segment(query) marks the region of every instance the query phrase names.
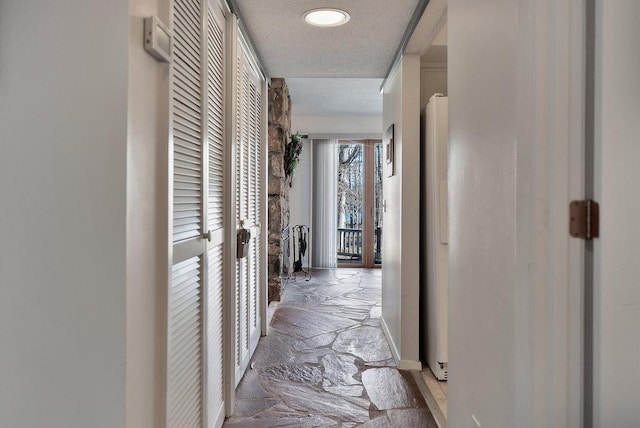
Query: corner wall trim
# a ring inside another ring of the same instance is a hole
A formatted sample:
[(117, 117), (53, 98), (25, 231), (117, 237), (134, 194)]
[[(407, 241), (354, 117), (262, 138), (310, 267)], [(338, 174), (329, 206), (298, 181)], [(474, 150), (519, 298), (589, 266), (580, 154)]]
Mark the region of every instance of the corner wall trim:
[(409, 41), (423, 14), (430, 0), (419, 0), (411, 19), (406, 29), (402, 39), (396, 51), (393, 62), (390, 65), (383, 81), (379, 90), (383, 90), (388, 78), (392, 71), (399, 62)]

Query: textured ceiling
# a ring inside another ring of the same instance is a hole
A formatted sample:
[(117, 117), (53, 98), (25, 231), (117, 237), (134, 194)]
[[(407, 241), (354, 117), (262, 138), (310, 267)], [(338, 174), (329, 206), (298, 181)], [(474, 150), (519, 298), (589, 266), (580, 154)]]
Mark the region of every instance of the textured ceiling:
[(308, 116), (319, 115), (382, 115), (382, 96), (379, 89), (383, 79), (325, 78), (290, 78), (286, 80), (289, 88), (294, 115)]
[[(271, 77), (284, 77), (288, 85), (292, 101), (293, 115), (313, 116), (318, 115), (382, 115), (382, 96), (379, 92), (380, 86), (393, 61), (396, 52), (418, 4), (418, 0), (235, 0), (235, 6), (239, 11), (267, 73)], [(304, 12), (321, 7), (332, 7), (346, 10), (352, 17), (347, 24), (339, 27), (323, 28), (312, 27), (304, 23), (301, 17)]]
[[(393, 60), (397, 48), (416, 8), (418, 0), (236, 0), (236, 4), (269, 76), (289, 78), (313, 77), (326, 78), (384, 78)], [(345, 10), (350, 13), (351, 19), (347, 24), (339, 27), (323, 28), (312, 27), (304, 23), (301, 16), (305, 11), (321, 7), (333, 7)]]

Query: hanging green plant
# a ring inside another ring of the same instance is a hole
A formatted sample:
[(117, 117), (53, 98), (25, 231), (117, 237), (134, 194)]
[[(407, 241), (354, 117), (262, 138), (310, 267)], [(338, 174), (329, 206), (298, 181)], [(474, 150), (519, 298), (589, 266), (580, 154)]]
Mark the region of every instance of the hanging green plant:
[[(286, 145), (285, 149), (284, 160), (284, 168), (286, 177), (292, 177), (298, 164), (300, 155), (303, 147), (303, 137), (298, 131), (290, 136), (290, 141)], [(291, 181), (290, 184), (291, 187)]]

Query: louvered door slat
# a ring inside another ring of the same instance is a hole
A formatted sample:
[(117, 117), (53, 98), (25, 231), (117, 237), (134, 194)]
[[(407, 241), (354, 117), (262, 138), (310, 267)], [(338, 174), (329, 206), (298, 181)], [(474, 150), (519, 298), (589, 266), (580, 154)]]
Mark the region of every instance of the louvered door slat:
[(200, 119), (197, 115), (198, 111), (198, 102), (197, 95), (190, 86), (187, 85), (190, 81), (183, 79), (175, 82), (175, 85), (179, 92), (174, 92), (174, 107), (176, 107), (178, 113), (183, 112), (188, 115), (191, 115), (196, 122)]
[(176, 55), (176, 62), (181, 68), (175, 72), (177, 74), (189, 81), (196, 82), (200, 80), (200, 71), (196, 68), (193, 67), (198, 58), (198, 49), (193, 40), (188, 37), (175, 37), (175, 49), (179, 49)]
[(223, 326), (224, 315), (223, 306), (223, 245), (221, 244), (216, 246), (209, 251), (209, 260), (208, 303), (209, 307), (208, 316), (208, 383), (208, 405), (210, 417), (223, 412), (224, 400), (223, 356)]
[[(236, 303), (236, 309), (235, 330), (236, 334), (235, 347), (235, 360), (236, 370), (241, 367), (242, 359), (242, 341), (241, 334), (242, 330), (241, 295), (242, 280), (241, 275), (241, 264), (238, 260), (236, 264), (236, 297), (235, 295)], [(236, 386), (239, 382), (238, 375), (236, 372)]]
[(241, 107), (242, 103), (242, 87), (241, 87), (243, 64), (239, 56), (237, 63), (237, 71), (236, 80), (238, 83), (236, 97), (236, 127), (235, 131), (236, 139), (236, 164), (235, 166), (236, 170), (235, 177), (236, 181), (235, 186), (236, 190), (235, 194), (236, 198), (236, 219), (237, 225), (243, 219), (242, 215), (243, 209), (242, 177), (244, 173), (243, 168), (243, 153), (242, 146), (243, 142), (242, 135), (242, 127), (243, 125)]
[(224, 135), (223, 131), (224, 115), (224, 99), (223, 88), (225, 76), (223, 70), (224, 65), (223, 58), (224, 47), (221, 27), (216, 21), (213, 13), (209, 11), (208, 15), (207, 36), (207, 98), (208, 102), (207, 117), (207, 124), (209, 151), (209, 170), (208, 225), (211, 230), (217, 230), (223, 226), (223, 207), (222, 203), (224, 195)]
[[(175, 75), (179, 77), (187, 84), (198, 85), (201, 80), (201, 76), (199, 72), (193, 69), (193, 63), (191, 62), (195, 60), (195, 55), (189, 54), (185, 54), (176, 59), (176, 65), (182, 67), (178, 70), (176, 70)], [(176, 43), (176, 50), (182, 47), (182, 43)], [(188, 49), (190, 47), (185, 46), (184, 49)]]
[[(202, 80), (200, 50), (200, 3), (196, 0), (174, 0), (172, 10), (172, 22), (174, 37), (171, 68), (172, 96), (171, 119), (173, 156), (172, 173), (173, 204), (172, 221), (172, 238), (174, 245), (199, 239), (203, 232), (203, 167)], [(167, 376), (167, 428), (194, 428), (202, 426), (203, 414), (203, 335), (205, 326), (203, 319), (204, 267), (202, 251), (173, 264), (169, 294)]]
[[(241, 181), (243, 196), (243, 204), (241, 213), (243, 218), (249, 221), (250, 220), (249, 209), (249, 205), (250, 191), (249, 187), (250, 169), (249, 149), (250, 141), (250, 105), (249, 82), (249, 76), (245, 66), (242, 75), (242, 139), (243, 143), (241, 147), (242, 149), (242, 159), (244, 166)], [(250, 221), (247, 225), (247, 227), (251, 225)]]
[[(206, 88), (204, 94), (206, 105), (205, 123), (207, 155), (207, 216), (206, 221), (208, 230), (224, 232), (224, 211), (226, 154), (225, 149), (225, 60), (225, 20), (219, 8), (210, 2), (207, 7), (206, 16), (206, 59), (203, 64), (206, 76)], [(224, 241), (214, 241), (207, 244), (207, 262), (208, 270), (207, 293), (207, 415), (206, 427), (211, 428), (221, 426), (224, 420), (224, 379), (223, 364), (224, 338), (223, 271), (225, 248)], [(224, 236), (224, 233), (217, 233), (216, 236)]]
[(175, 109), (174, 114), (178, 115), (186, 122), (190, 121), (194, 124), (198, 123), (199, 119), (197, 115), (197, 105), (194, 103), (196, 102), (192, 97), (192, 95), (188, 93), (188, 89), (184, 88), (180, 88), (181, 92), (174, 95), (174, 107)]
[[(250, 147), (252, 160), (251, 183), (251, 215), (253, 218), (253, 223), (262, 227), (260, 214), (261, 212), (261, 199), (264, 194), (263, 192), (261, 156), (262, 146), (262, 116), (261, 93), (260, 82), (253, 73), (250, 83), (250, 96), (252, 123), (252, 139)], [(262, 239), (259, 231), (254, 241), (251, 274), (251, 290), (250, 313), (251, 317), (249, 321), (251, 328), (250, 334), (255, 342), (249, 346), (256, 346), (260, 328), (259, 311), (259, 292), (261, 285), (261, 273), (262, 271), (261, 260)]]
[(175, 43), (176, 54), (175, 58), (175, 62), (180, 68), (175, 70), (175, 74), (181, 77), (187, 82), (198, 83), (201, 79), (201, 74), (199, 68), (199, 63), (197, 62), (199, 49), (193, 42), (186, 38), (184, 39), (177, 36)]
[(200, 146), (199, 142), (201, 137), (201, 130), (199, 124), (190, 123), (188, 118), (182, 117), (180, 115), (176, 115), (181, 121), (177, 123), (174, 129), (174, 138), (177, 137), (182, 141), (185, 148), (189, 148), (193, 149)]
[(259, 338), (260, 330), (259, 296), (262, 283), (261, 246), (261, 220), (260, 215), (264, 189), (262, 181), (261, 152), (263, 148), (261, 92), (263, 82), (251, 64), (243, 45), (237, 59), (236, 85), (238, 89), (236, 96), (236, 189), (236, 220), (244, 220), (244, 225), (251, 228), (252, 234), (247, 257), (236, 262), (236, 308), (237, 312), (236, 327), (237, 340), (236, 353), (236, 382), (241, 377)]
[(168, 364), (168, 407), (167, 411), (170, 427), (198, 427), (201, 416), (201, 409), (197, 404), (202, 393), (202, 385), (201, 336), (202, 332), (201, 303), (201, 262), (199, 257), (193, 257), (173, 266), (170, 292), (169, 315), (169, 328), (170, 332)]
[(174, 154), (176, 157), (174, 167), (174, 174), (177, 173), (181, 176), (176, 180), (176, 188), (180, 189), (183, 183), (192, 183), (197, 180), (201, 177), (201, 173), (200, 169), (193, 167), (198, 165), (198, 160), (192, 159), (176, 150)]
[[(182, 48), (181, 53), (195, 57), (198, 51), (197, 47), (197, 40), (199, 37), (195, 31), (187, 26), (184, 32), (179, 35), (176, 35), (175, 39), (178, 44), (179, 42)], [(176, 18), (176, 23), (180, 25), (187, 25), (191, 18), (183, 16), (179, 13)]]
[[(191, 174), (196, 177), (200, 170), (200, 162), (197, 160), (184, 157), (183, 158), (175, 160), (175, 166), (181, 169), (184, 174)], [(177, 186), (176, 188), (181, 189), (182, 187)], [(179, 185), (183, 185), (183, 182), (180, 182)]]

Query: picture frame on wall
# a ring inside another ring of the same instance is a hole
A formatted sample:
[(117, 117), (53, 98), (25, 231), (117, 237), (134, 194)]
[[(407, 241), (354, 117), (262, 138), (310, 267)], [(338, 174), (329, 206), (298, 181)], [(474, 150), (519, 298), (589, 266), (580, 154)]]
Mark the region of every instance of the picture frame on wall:
[(391, 124), (387, 129), (384, 135), (385, 158), (387, 166), (386, 169), (386, 176), (389, 177), (393, 176), (395, 173), (395, 155), (394, 132), (394, 124)]

